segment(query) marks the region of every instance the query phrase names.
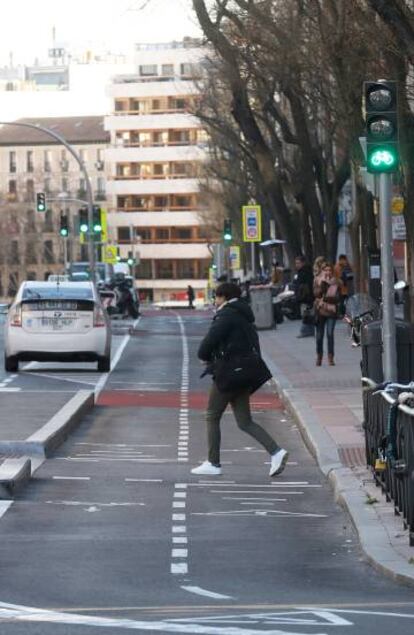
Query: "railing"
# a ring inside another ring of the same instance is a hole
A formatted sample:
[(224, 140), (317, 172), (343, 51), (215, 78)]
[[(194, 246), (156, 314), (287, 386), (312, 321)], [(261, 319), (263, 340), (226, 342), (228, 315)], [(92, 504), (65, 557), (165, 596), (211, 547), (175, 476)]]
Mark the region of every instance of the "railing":
[(395, 513), (403, 518), (404, 529), (408, 529), (410, 546), (414, 546), (414, 406), (414, 384), (404, 387), (411, 392), (402, 392), (403, 387), (390, 390), (391, 385), (379, 391), (377, 386), (373, 386), (369, 380), (362, 379), (366, 383), (370, 382), (370, 387), (365, 387), (363, 395), (364, 417), (364, 423), (367, 463), (373, 471), (375, 482), (380, 486), (388, 501), (393, 501)]

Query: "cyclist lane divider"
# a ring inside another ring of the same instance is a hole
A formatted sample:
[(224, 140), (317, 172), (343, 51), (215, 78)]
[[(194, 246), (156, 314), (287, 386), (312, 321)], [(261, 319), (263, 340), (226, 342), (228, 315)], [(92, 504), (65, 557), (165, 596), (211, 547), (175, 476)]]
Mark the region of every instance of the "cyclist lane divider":
[[(0, 455), (6, 457), (0, 465), (0, 500), (12, 500), (14, 496), (30, 479), (37, 468), (64, 442), (85, 416), (94, 406), (110, 374), (103, 374), (93, 390), (79, 390), (69, 401), (65, 402), (55, 414), (42, 426), (30, 434), (26, 439), (0, 440)], [(130, 339), (130, 334), (127, 334), (120, 342), (113, 357), (111, 371), (116, 367)], [(19, 434), (34, 428), (29, 415), (20, 426)], [(14, 429), (13, 422), (13, 413), (8, 416), (8, 424), (4, 428), (10, 430)], [(139, 323), (139, 319), (134, 322), (134, 327)], [(55, 406), (60, 402), (52, 402)], [(29, 402), (26, 409), (30, 409)], [(18, 398), (22, 399), (21, 392)]]
[[(49, 421), (25, 440), (0, 441), (0, 454), (11, 456), (14, 458), (6, 458), (0, 466), (0, 499), (10, 499), (29, 481), (32, 475), (32, 463), (39, 463), (52, 454), (55, 449), (64, 442), (72, 431), (80, 422), (84, 415), (92, 409), (95, 403), (94, 392), (81, 390), (74, 395)], [(17, 459), (15, 455), (19, 455)]]
[[(364, 463), (356, 466), (348, 466), (341, 455), (341, 444), (337, 439), (346, 434), (346, 421), (341, 422), (341, 416), (351, 414), (348, 405), (328, 407), (322, 399), (315, 406), (318, 396), (328, 393), (331, 399), (340, 394), (346, 384), (345, 371), (338, 375), (337, 386), (335, 378), (336, 367), (329, 369), (325, 388), (319, 370), (314, 368), (314, 338), (309, 338), (304, 347), (302, 340), (296, 340), (297, 324), (280, 325), (276, 331), (260, 333), (263, 356), (271, 371), (281, 400), (297, 422), (303, 439), (310, 452), (315, 458), (322, 472), (333, 488), (335, 499), (348, 512), (358, 534), (361, 547), (367, 559), (377, 570), (399, 582), (414, 586), (414, 548), (408, 546), (408, 539), (401, 520), (395, 517), (392, 505), (384, 499), (375, 484), (373, 476)], [(355, 369), (349, 364), (350, 377), (359, 381), (358, 361), (355, 356)], [(362, 391), (352, 393), (352, 399), (360, 398), (362, 414)], [(337, 338), (339, 351), (347, 343)], [(349, 386), (340, 397), (346, 401), (346, 390), (351, 394)], [(365, 440), (361, 429), (361, 445)], [(355, 444), (356, 433), (351, 437)]]

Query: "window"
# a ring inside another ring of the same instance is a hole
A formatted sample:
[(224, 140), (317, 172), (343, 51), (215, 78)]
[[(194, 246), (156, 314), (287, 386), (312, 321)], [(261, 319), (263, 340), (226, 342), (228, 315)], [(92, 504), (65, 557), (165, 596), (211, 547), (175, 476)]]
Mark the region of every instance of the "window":
[(26, 276), (26, 280), (30, 281), (34, 281), (37, 279), (36, 272), (34, 271), (27, 271)]
[(118, 238), (118, 242), (129, 243), (130, 243), (131, 239), (130, 232), (130, 227), (119, 227), (117, 228)]
[(16, 162), (16, 152), (14, 151), (10, 151), (9, 154), (9, 172), (11, 173), (15, 173), (17, 169)]
[(139, 68), (139, 72), (140, 76), (153, 76), (158, 74), (158, 72), (157, 65), (151, 64), (148, 64), (144, 65), (140, 65)]
[(164, 174), (164, 164), (158, 163), (157, 163), (153, 165), (153, 175), (156, 176), (163, 176)]
[(152, 279), (152, 271), (151, 260), (141, 260), (139, 265), (137, 265), (136, 270), (136, 278), (147, 279)]
[(187, 240), (191, 240), (192, 236), (192, 229), (189, 227), (180, 227), (174, 229), (174, 238), (176, 239)]
[(50, 193), (51, 191), (51, 179), (49, 178), (45, 178), (44, 181), (44, 189), (45, 193)]
[(31, 151), (27, 151), (26, 156), (26, 171), (28, 172), (32, 172), (34, 171), (33, 152), (33, 151), (29, 150)]
[(116, 100), (115, 103), (115, 111), (118, 112), (127, 110), (127, 105), (125, 101), (121, 100)]
[(174, 75), (174, 65), (172, 64), (163, 64), (162, 67), (162, 71), (161, 69), (162, 76), (167, 77), (173, 77)]
[(47, 209), (44, 215), (44, 231), (48, 233), (53, 233), (54, 229), (53, 223), (52, 210), (48, 209)]
[(154, 199), (154, 208), (160, 208), (164, 209), (168, 207), (168, 198), (164, 196), (155, 196)]
[(195, 278), (195, 260), (177, 260), (177, 277), (182, 279), (183, 278)]
[(25, 262), (28, 266), (29, 265), (37, 264), (37, 249), (35, 244), (33, 241), (29, 241), (26, 245)]
[(191, 206), (191, 198), (188, 196), (175, 196), (174, 206), (182, 208), (190, 208)]
[(173, 279), (173, 264), (171, 260), (157, 260), (156, 263), (156, 278), (165, 279)]
[(43, 262), (49, 264), (53, 264), (55, 261), (53, 246), (53, 241), (51, 240), (45, 240), (43, 246)]
[(156, 111), (162, 110), (161, 109), (161, 101), (158, 99), (153, 99), (151, 102), (151, 110)]
[(81, 149), (79, 152), (79, 156), (82, 162), (82, 163), (86, 163), (88, 158), (87, 155), (87, 151), (85, 149)]
[(19, 242), (16, 240), (12, 240), (9, 244), (9, 264), (14, 264), (12, 265), (20, 264), (19, 246)]
[(26, 199), (27, 201), (31, 201), (34, 200), (34, 183), (33, 179), (28, 179), (26, 182)]
[(140, 237), (141, 241), (145, 242), (152, 241), (151, 228), (137, 227), (136, 230), (136, 235)]
[[(28, 211), (27, 209), (26, 222), (26, 228), (25, 228), (27, 233), (31, 233), (36, 232), (35, 217), (35, 213), (33, 209), (29, 209)], [(27, 244), (34, 245), (31, 241)]]
[[(60, 162), (61, 170), (65, 172), (68, 171), (69, 166), (69, 162), (67, 157), (67, 153), (65, 149), (61, 150), (61, 155)], [(66, 191), (68, 190), (63, 190)]]
[(180, 73), (182, 76), (189, 77), (199, 77), (201, 73), (201, 69), (199, 65), (198, 64), (188, 63), (184, 63), (180, 65)]
[(86, 194), (86, 182), (84, 178), (80, 178), (79, 181), (79, 187), (78, 191), (79, 197), (80, 198), (84, 197)]
[(61, 181), (61, 192), (66, 194), (69, 193), (69, 188), (68, 179), (65, 177), (63, 177)]
[(156, 228), (155, 236), (156, 240), (169, 240), (169, 228)]
[(44, 153), (44, 171), (49, 172), (52, 170), (52, 154), (50, 150), (45, 150)]
[(13, 273), (9, 273), (9, 279), (7, 295), (10, 296), (14, 296), (16, 295), (19, 283), (19, 276), (18, 272), (11, 272)]

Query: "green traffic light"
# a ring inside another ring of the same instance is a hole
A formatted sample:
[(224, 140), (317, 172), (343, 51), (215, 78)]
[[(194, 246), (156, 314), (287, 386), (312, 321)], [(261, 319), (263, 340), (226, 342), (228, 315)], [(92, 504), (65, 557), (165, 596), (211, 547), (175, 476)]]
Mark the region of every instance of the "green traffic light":
[(102, 230), (102, 226), (99, 224), (94, 224), (93, 229), (94, 232), (97, 233), (101, 232)]
[(372, 172), (388, 172), (393, 171), (396, 169), (398, 162), (398, 155), (397, 151), (391, 148), (375, 148), (368, 156), (368, 166)]
[(66, 228), (62, 228), (61, 230), (60, 228), (60, 235), (63, 237), (67, 237), (68, 235), (68, 230)]
[(88, 230), (88, 225), (83, 223), (80, 226), (80, 230), (82, 233), (86, 233)]
[(232, 240), (232, 235), (229, 233), (224, 233), (224, 237), (223, 235), (224, 240)]

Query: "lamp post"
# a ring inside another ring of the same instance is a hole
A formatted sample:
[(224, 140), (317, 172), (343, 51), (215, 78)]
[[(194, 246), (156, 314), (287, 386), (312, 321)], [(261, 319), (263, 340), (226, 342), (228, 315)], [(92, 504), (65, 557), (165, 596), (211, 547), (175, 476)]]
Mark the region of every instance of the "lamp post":
[(95, 260), (93, 228), (93, 207), (94, 203), (93, 198), (93, 194), (89, 176), (84, 163), (76, 151), (61, 135), (50, 129), (40, 125), (20, 122), (0, 122), (0, 125), (11, 125), (29, 128), (41, 131), (55, 139), (67, 149), (77, 162), (85, 178), (87, 198), (88, 214), (88, 223), (89, 227), (88, 232), (88, 246), (89, 266), (92, 280), (95, 281)]

